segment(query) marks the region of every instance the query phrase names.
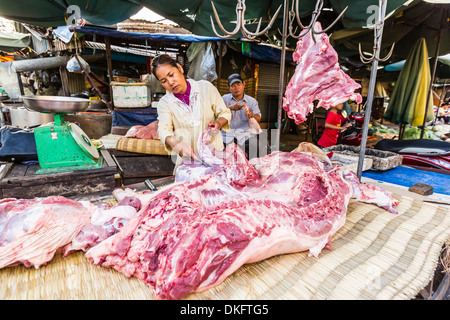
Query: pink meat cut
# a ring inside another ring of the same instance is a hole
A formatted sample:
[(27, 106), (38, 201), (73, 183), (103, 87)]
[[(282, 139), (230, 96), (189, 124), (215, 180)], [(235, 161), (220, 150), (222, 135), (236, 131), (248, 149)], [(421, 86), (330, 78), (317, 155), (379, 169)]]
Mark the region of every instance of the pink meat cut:
[(181, 175), (184, 179), (154, 193), (145, 202), (145, 207), (116, 234), (89, 250), (85, 255), (92, 263), (116, 269), (129, 277), (134, 276), (148, 283), (153, 290), (157, 299), (179, 299), (192, 292), (199, 292), (217, 285), (244, 264), (259, 261), (275, 255), (309, 250), (310, 254), (317, 257), (323, 248), (331, 248), (330, 239), (344, 223), (348, 202), (353, 193), (351, 184), (344, 179), (336, 168), (332, 168), (309, 152), (275, 152), (262, 158), (254, 158), (249, 165), (241, 149), (232, 143), (223, 152), (213, 149), (206, 130), (199, 141), (199, 155), (204, 165), (214, 167), (216, 172), (208, 175), (196, 174), (198, 167), (180, 165), (179, 170), (188, 170)]
[[(339, 66), (337, 53), (331, 45), (328, 37), (325, 33), (318, 35), (314, 35), (316, 41), (313, 40), (310, 32), (299, 40), (292, 58), (298, 63), (295, 72), (286, 88), (285, 95), (283, 99), (283, 107), (287, 112), (289, 118), (294, 119), (296, 124), (304, 122), (308, 114), (313, 111), (314, 105), (314, 100), (318, 101), (317, 107), (323, 107), (326, 109), (352, 99), (358, 103), (362, 103), (362, 98), (360, 94), (353, 92), (361, 86), (341, 70)], [(315, 30), (322, 30), (319, 22), (316, 22)]]
[(0, 201), (0, 268), (22, 264), (28, 267), (33, 266), (37, 268), (51, 260), (56, 253), (61, 252), (65, 256), (74, 251), (79, 250), (86, 251), (119, 231), (130, 219), (134, 217), (141, 205), (140, 200), (135, 197), (130, 197), (123, 191), (121, 196), (117, 197), (118, 203), (112, 207), (104, 203), (94, 204), (88, 201), (76, 201), (58, 196), (50, 196), (45, 198), (25, 199), (8, 198)]
[(28, 267), (33, 266), (37, 268), (51, 260), (56, 252), (61, 248), (71, 242), (74, 237), (91, 219), (91, 214), (89, 209), (79, 202), (56, 196), (46, 198), (22, 199), (8, 198), (0, 201), (0, 268), (22, 264)]
[[(92, 247), (96, 245), (120, 231), (120, 230), (130, 219), (134, 217), (141, 206), (140, 200), (134, 196), (130, 197), (126, 192), (121, 192), (121, 194), (116, 197), (118, 203), (112, 207), (102, 201), (94, 205), (90, 203), (83, 202), (90, 210), (91, 216), (90, 223), (83, 226), (70, 243), (60, 250), (62, 251), (65, 257), (72, 252), (80, 250), (85, 252)], [(112, 194), (118, 194), (115, 190)]]
[(149, 124), (150, 125), (145, 126), (139, 125), (133, 126), (129, 129), (125, 135), (125, 137), (129, 138), (144, 139), (150, 139), (157, 140), (159, 139), (158, 130), (158, 125), (159, 121), (154, 121)]

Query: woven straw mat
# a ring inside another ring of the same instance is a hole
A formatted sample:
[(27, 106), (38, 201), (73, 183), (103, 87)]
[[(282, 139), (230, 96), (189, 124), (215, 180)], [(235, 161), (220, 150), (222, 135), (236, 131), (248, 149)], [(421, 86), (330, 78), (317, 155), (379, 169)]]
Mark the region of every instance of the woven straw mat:
[[(412, 299), (429, 282), (433, 275), (442, 247), (450, 238), (450, 209), (437, 205), (414, 200), (409, 197), (395, 195), (400, 201), (398, 216), (370, 204), (364, 204), (351, 199), (349, 204), (346, 223), (332, 238), (333, 250), (323, 250), (318, 258), (308, 257), (308, 252), (280, 255), (255, 263), (244, 265), (219, 285), (203, 292), (189, 294), (183, 299)], [(0, 299), (155, 299), (152, 290), (142, 281), (133, 277), (129, 279), (117, 271), (94, 265), (88, 262), (83, 252), (75, 252), (64, 258), (58, 254), (48, 264), (37, 269), (20, 266), (3, 268), (0, 272)]]
[(130, 152), (158, 155), (167, 155), (169, 154), (160, 140), (147, 139), (125, 138), (123, 137), (118, 140), (116, 145), (116, 149), (118, 150)]

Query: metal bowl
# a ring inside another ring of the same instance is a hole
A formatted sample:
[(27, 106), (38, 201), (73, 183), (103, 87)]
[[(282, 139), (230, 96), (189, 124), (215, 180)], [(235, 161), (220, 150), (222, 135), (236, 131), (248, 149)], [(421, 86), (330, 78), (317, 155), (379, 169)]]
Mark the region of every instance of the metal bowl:
[(83, 112), (87, 110), (89, 106), (90, 101), (89, 99), (85, 99), (73, 97), (53, 96), (20, 96), (23, 100), (25, 107), (32, 110), (45, 113), (70, 113)]

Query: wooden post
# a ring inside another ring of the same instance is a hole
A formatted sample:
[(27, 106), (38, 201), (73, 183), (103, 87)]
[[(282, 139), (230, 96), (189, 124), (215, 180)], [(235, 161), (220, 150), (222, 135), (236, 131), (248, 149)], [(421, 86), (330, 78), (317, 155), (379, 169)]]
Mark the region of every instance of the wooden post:
[(69, 97), (71, 93), (70, 94), (70, 89), (68, 77), (67, 71), (65, 67), (61, 66), (60, 68), (59, 66), (59, 71), (62, 85), (63, 93), (64, 91), (64, 96)]
[(112, 63), (111, 54), (110, 39), (109, 37), (105, 37), (106, 56), (107, 60), (107, 65), (109, 80), (109, 85), (110, 97), (111, 107), (114, 108), (113, 95), (111, 82), (113, 81)]

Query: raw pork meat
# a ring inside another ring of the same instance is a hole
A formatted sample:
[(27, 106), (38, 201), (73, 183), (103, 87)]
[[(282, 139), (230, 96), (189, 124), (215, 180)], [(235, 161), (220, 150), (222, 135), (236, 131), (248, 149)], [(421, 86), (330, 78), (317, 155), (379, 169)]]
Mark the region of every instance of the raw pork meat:
[(90, 223), (85, 225), (69, 244), (62, 249), (64, 256), (70, 254), (71, 252), (81, 250), (85, 252), (106, 239), (119, 232), (122, 227), (125, 226), (128, 221), (133, 218), (143, 205), (143, 201), (147, 201), (148, 196), (142, 195), (138, 198), (132, 190), (128, 188), (123, 190), (119, 189), (114, 190), (113, 194), (118, 203), (112, 207), (108, 204), (104, 202), (99, 202), (94, 205), (86, 201), (81, 201), (86, 207), (90, 208), (91, 214), (91, 218)]
[(51, 260), (56, 252), (71, 241), (84, 225), (90, 222), (91, 216), (90, 209), (78, 202), (59, 196), (53, 196), (45, 198), (23, 199), (8, 198), (0, 201), (0, 268), (22, 264), (28, 267), (33, 266), (37, 268)]
[(261, 158), (251, 159), (251, 166), (241, 150), (231, 143), (223, 152), (213, 149), (206, 130), (199, 141), (199, 155), (203, 165), (212, 167), (213, 174), (203, 175), (204, 171), (189, 167), (189, 174), (183, 174), (185, 181), (179, 181), (156, 192), (146, 201), (147, 205), (116, 234), (89, 250), (85, 256), (95, 264), (114, 268), (129, 277), (138, 277), (150, 285), (158, 299), (179, 299), (191, 292), (203, 291), (218, 284), (244, 264), (258, 261), (279, 254), (309, 250), (310, 254), (317, 257), (324, 247), (331, 248), (330, 239), (344, 223), (348, 202), (353, 193), (351, 184), (341, 176), (336, 167), (332, 167), (325, 161), (320, 161), (310, 152), (276, 152)]
[(351, 183), (353, 191), (353, 197), (360, 202), (371, 203), (375, 204), (380, 207), (385, 209), (393, 214), (397, 214), (399, 212), (393, 207), (398, 205), (399, 201), (394, 198), (392, 194), (385, 191), (381, 188), (375, 185), (360, 183), (357, 176), (354, 172), (346, 170), (343, 173), (344, 178)]
[[(252, 118), (251, 118), (247, 121), (249, 121), (249, 133), (252, 135), (256, 135), (262, 132), (262, 130), (259, 123), (258, 123), (256, 119)], [(244, 102), (243, 107), (247, 113), (248, 111), (249, 113), (250, 109)]]
[[(340, 69), (338, 61), (338, 55), (331, 45), (328, 36), (324, 33), (319, 35), (315, 35), (316, 43), (312, 38), (312, 33), (310, 32), (303, 37), (299, 39), (293, 58), (297, 63), (295, 72), (286, 88), (285, 95), (283, 99), (283, 107), (287, 112), (289, 117), (295, 120), (296, 124), (304, 122), (308, 114), (313, 111), (314, 101), (318, 100), (317, 107), (323, 107), (327, 109), (349, 100), (353, 100), (359, 103), (363, 101), (361, 95), (353, 92), (361, 86), (352, 79)], [(319, 22), (316, 22), (315, 30), (322, 30)]]
[(158, 129), (158, 120), (152, 122), (148, 125), (147, 126), (137, 125), (130, 128), (124, 136), (128, 138), (147, 139), (159, 140)]
[(130, 219), (134, 217), (141, 206), (141, 202), (138, 198), (129, 196), (128, 191), (121, 195), (118, 203), (112, 207), (104, 203), (99, 203), (93, 206), (89, 203), (83, 201), (81, 202), (91, 209), (91, 218), (90, 223), (86, 224), (77, 234), (71, 242), (62, 249), (64, 256), (66, 256), (72, 252), (80, 250), (87, 252), (86, 251), (109, 237), (117, 233)]

